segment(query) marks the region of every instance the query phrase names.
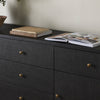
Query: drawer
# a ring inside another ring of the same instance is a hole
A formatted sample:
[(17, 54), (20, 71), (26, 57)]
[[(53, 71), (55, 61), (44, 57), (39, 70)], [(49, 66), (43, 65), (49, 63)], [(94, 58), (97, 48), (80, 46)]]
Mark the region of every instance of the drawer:
[(52, 68), (53, 63), (52, 58), (53, 60), (53, 51), (52, 47), (51, 47), (47, 45), (42, 44), (34, 42), (19, 41), (15, 40), (5, 39), (0, 39), (0, 58), (12, 60), (13, 61), (17, 61), (17, 62), (30, 64), (43, 67), (48, 68)]
[(42, 92), (31, 91), (30, 89), (22, 89), (24, 90), (21, 89), (17, 89), (17, 87), (0, 87), (0, 100), (53, 100), (53, 95), (46, 94)]
[(29, 66), (22, 64), (14, 63), (10, 61), (0, 60), (0, 84), (2, 81), (2, 85), (3, 84), (6, 86), (12, 87), (10, 86), (16, 87), (20, 89), (28, 89), (28, 88), (35, 91), (40, 91), (44, 93), (52, 94), (53, 92), (53, 71), (51, 70), (40, 68), (33, 66)]
[(100, 80), (98, 80), (86, 77), (76, 75), (70, 74), (65, 73), (56, 71), (55, 74), (55, 92), (56, 100), (99, 100), (100, 98), (100, 94), (99, 96), (100, 92)]
[(82, 74), (83, 76), (83, 74), (87, 76), (91, 76), (93, 77), (100, 78), (100, 54), (98, 54), (87, 52), (76, 50), (61, 48), (56, 47), (55, 50), (55, 69), (58, 70), (71, 73)]

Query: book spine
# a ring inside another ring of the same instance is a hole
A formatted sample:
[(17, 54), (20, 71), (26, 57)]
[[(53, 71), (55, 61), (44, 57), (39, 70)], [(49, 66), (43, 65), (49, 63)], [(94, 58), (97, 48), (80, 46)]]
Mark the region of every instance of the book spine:
[(14, 31), (10, 31), (10, 34), (15, 35), (24, 36), (28, 37), (32, 37), (36, 38), (38, 36), (35, 34), (30, 34), (29, 32), (29, 34), (25, 32), (20, 32)]
[(32, 34), (36, 34), (36, 32), (27, 31), (21, 30), (13, 29), (10, 31), (19, 32), (28, 33)]

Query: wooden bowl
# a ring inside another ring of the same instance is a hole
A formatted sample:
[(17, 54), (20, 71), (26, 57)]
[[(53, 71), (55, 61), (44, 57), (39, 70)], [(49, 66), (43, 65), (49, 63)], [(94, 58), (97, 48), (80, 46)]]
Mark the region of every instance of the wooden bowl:
[(8, 16), (0, 16), (0, 27), (2, 25), (7, 17)]

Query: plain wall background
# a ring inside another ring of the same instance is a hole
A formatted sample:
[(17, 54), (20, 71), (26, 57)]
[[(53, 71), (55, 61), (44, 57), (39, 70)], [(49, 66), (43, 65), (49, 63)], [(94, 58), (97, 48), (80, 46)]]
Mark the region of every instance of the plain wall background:
[(100, 34), (100, 0), (20, 0), (20, 2), (19, 2), (16, 0), (7, 0), (6, 6), (3, 7), (1, 3), (0, 6), (0, 15), (5, 15), (8, 17), (6, 21), (6, 23), (21, 24), (29, 25), (34, 26), (44, 27), (52, 29), (68, 31), (77, 32), (87, 32), (96, 33)]

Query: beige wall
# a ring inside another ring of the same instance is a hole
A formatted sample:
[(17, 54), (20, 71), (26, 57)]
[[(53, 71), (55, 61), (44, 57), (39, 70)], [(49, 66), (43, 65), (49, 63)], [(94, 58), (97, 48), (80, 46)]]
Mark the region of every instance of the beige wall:
[(1, 3), (0, 6), (0, 15), (7, 15), (8, 17), (6, 21), (6, 23), (24, 24), (28, 25), (37, 26), (45, 27), (53, 29), (69, 31), (78, 32), (76, 31), (85, 32), (100, 33), (100, 0), (22, 0), (19, 2), (16, 1), (18, 0), (7, 0), (7, 3), (5, 7), (2, 7)]

